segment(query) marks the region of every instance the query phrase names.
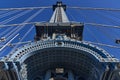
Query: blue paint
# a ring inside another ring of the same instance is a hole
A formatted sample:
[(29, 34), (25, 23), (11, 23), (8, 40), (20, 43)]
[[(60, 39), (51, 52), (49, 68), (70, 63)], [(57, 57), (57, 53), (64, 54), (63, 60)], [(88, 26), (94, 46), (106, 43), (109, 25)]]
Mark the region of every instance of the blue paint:
[[(94, 11), (84, 10), (68, 9), (67, 12), (67, 14), (69, 18), (71, 21), (86, 22), (93, 22), (101, 24), (116, 25), (120, 26), (120, 11), (116, 12), (106, 11)], [(89, 25), (85, 25), (84, 34), (84, 40), (108, 44), (118, 46), (120, 47), (120, 45), (119, 44), (115, 44), (115, 39), (120, 39), (120, 29), (113, 28), (109, 28), (97, 27)], [(120, 7), (119, 2), (120, 4), (120, 0), (100, 0), (102, 1), (94, 0), (62, 0), (63, 2), (64, 3), (69, 6), (89, 7), (104, 8), (117, 8), (119, 9)], [(26, 7), (33, 7), (46, 6), (50, 6), (56, 3), (57, 0), (22, 0), (9, 0), (11, 1), (5, 0), (1, 0), (0, 3), (0, 8), (9, 8)], [(31, 22), (36, 21), (49, 21), (50, 18), (52, 14), (52, 9), (45, 9), (42, 13), (34, 18)], [(32, 11), (26, 15), (23, 16), (8, 23), (7, 24), (21, 23), (29, 17), (36, 12), (38, 11), (34, 10)], [(109, 48), (107, 47), (103, 47), (99, 46), (107, 51), (112, 55), (120, 59), (120, 49)], [(20, 31), (19, 30), (20, 35), (17, 39), (15, 39), (12, 43), (18, 42), (19, 40), (18, 38), (22, 38), (25, 33), (32, 25), (27, 25), (29, 26), (23, 27), (25, 28)], [(33, 29), (29, 35), (22, 41), (26, 41), (31, 40), (33, 41), (35, 33), (35, 29)], [(1, 52), (0, 53), (0, 57), (4, 56), (10, 52), (12, 48), (11, 47), (7, 47)], [(3, 18), (0, 18), (0, 22), (9, 18), (19, 13), (19, 12), (12, 15), (7, 16)], [(0, 34), (1, 33), (7, 29), (8, 28), (1, 28), (0, 30)], [(5, 14), (0, 11), (0, 15), (3, 14)], [(1, 36), (0, 37), (5, 37), (3, 36), (5, 35)], [(1, 42), (0, 45), (2, 44)]]

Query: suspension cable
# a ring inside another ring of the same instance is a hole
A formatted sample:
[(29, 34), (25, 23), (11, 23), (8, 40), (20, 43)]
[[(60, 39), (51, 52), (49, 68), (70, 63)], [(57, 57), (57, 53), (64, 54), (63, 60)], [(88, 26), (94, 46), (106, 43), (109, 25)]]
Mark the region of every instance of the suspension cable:
[[(113, 38), (110, 34), (107, 33), (106, 29), (104, 30), (101, 28), (95, 28), (100, 31), (99, 32), (105, 33), (104, 34), (104, 36), (108, 37), (109, 39), (110, 37), (109, 41), (110, 39), (114, 40), (114, 36)], [(96, 17), (104, 18), (106, 19), (108, 18), (106, 16), (99, 14), (97, 10), (97, 12), (95, 11), (94, 10), (95, 16)], [(92, 12), (91, 14), (92, 11), (88, 11), (88, 12), (91, 16)], [(95, 21), (94, 18), (93, 20)], [(108, 19), (107, 21), (109, 21)], [(107, 28), (107, 30), (108, 30), (108, 29)], [(106, 17), (106, 18), (105, 18), (105, 17)]]
[(103, 24), (93, 23), (83, 23), (86, 25), (90, 25), (95, 26), (104, 27), (115, 28), (120, 29), (120, 26), (110, 25)]
[(7, 13), (3, 14), (0, 15), (0, 18), (3, 18), (16, 13), (20, 11), (22, 10), (20, 10), (18, 11), (8, 11)]
[(106, 44), (93, 42), (89, 41), (84, 41), (84, 42), (96, 45), (109, 47), (111, 48), (115, 48), (120, 49), (120, 47), (119, 46), (115, 46)]
[(23, 39), (19, 39), (21, 40), (17, 43), (19, 44), (16, 44), (14, 48), (13, 48), (11, 52), (13, 52), (19, 45), (23, 40), (31, 31), (34, 27), (33, 25), (25, 34), (22, 38)]
[[(93, 32), (87, 27), (86, 28), (86, 29), (94, 38), (98, 43), (99, 41), (95, 36)], [(86, 20), (88, 20), (87, 16), (83, 15), (81, 16)], [(69, 12), (69, 14), (75, 21), (75, 16), (74, 18)], [(80, 11), (79, 13), (81, 14)]]
[[(12, 34), (6, 39), (8, 40), (20, 31), (25, 25), (21, 26), (17, 26), (16, 28), (18, 29), (14, 31), (13, 34)], [(26, 20), (23, 22), (29, 22), (30, 21), (40, 13), (45, 9), (42, 9), (40, 10), (34, 14)]]
[(25, 34), (19, 42), (21, 42), (31, 31), (34, 27), (33, 25)]
[(119, 19), (120, 17), (120, 15), (116, 15), (115, 11), (114, 13), (112, 12), (106, 11), (105, 10), (106, 14), (108, 14), (114, 17)]
[[(9, 32), (9, 33), (4, 36), (5, 37), (9, 36), (10, 35), (18, 29), (18, 27), (15, 28)], [(17, 18), (24, 15), (29, 12), (31, 11), (26, 11), (20, 14), (17, 15), (20, 15), (15, 17)], [(12, 28), (10, 28), (7, 30), (6, 28), (6, 31), (4, 31), (3, 34), (7, 31), (8, 31), (10, 29)]]
[(66, 7), (69, 8), (74, 9), (87, 10), (99, 10), (112, 11), (120, 11), (120, 9), (108, 8), (98, 8), (86, 7)]
[[(21, 13), (14, 16), (1, 22), (0, 23), (1, 24), (5, 24), (9, 22), (22, 16), (26, 14), (31, 11), (33, 10), (26, 10), (28, 11), (21, 12)], [(2, 32), (0, 35), (2, 35), (11, 29), (12, 29), (10, 26), (9, 28)], [(8, 33), (10, 34), (10, 32), (13, 33), (11, 32), (17, 29), (18, 28), (12, 30)], [(13, 11), (15, 12), (11, 12), (14, 13), (19, 12), (17, 11)], [(5, 35), (8, 36), (8, 34)]]
[[(39, 14), (45, 9), (42, 9), (38, 11), (26, 20), (23, 22), (27, 22), (30, 21)], [(24, 25), (18, 29), (14, 34), (15, 34), (19, 31), (24, 27)], [(11, 52), (15, 50), (14, 49), (18, 48), (17, 47), (16, 45), (12, 50)], [(31, 28), (25, 36), (27, 36), (27, 34), (33, 29)], [(24, 38), (23, 36), (22, 41)], [(12, 33), (12, 35), (13, 35), (13, 34)]]
[(9, 28), (4, 31), (3, 30), (0, 34), (0, 37), (7, 33), (8, 31), (12, 31), (13, 27), (9, 27)]
[[(104, 15), (97, 12), (95, 12), (95, 14), (101, 17), (102, 17), (111, 23), (115, 24), (115, 22), (119, 24), (119, 22), (109, 17)], [(106, 36), (109, 37), (114, 40), (115, 37), (118, 37), (115, 35), (112, 36), (109, 34)], [(107, 34), (107, 32), (102, 29), (101, 30), (102, 32)], [(114, 33), (116, 33), (115, 31)], [(107, 28), (107, 30), (108, 30), (108, 29)], [(109, 28), (109, 30), (110, 30), (110, 29)], [(112, 30), (113, 32), (113, 29)], [(113, 36), (114, 36), (114, 37), (113, 38)]]
[[(108, 8), (98, 8), (86, 7), (70, 7), (68, 6), (67, 8), (77, 9), (86, 10), (100, 10), (113, 11), (120, 11), (120, 9)], [(48, 8), (52, 8), (52, 6), (48, 6), (46, 7), (29, 7), (17, 8), (4, 8), (0, 9), (1, 10), (30, 10), (39, 9)]]
[(86, 29), (89, 33), (90, 34), (91, 34), (96, 41), (99, 42), (99, 40), (98, 40), (93, 32), (94, 31), (91, 31), (87, 26)]
[(7, 55), (5, 54), (6, 50), (7, 49), (3, 49), (0, 53), (0, 61), (2, 59), (3, 55)]
[[(97, 42), (98, 43), (87, 41), (85, 41), (85, 42), (93, 44), (100, 46), (106, 46), (107, 47), (120, 49), (120, 47), (111, 45), (101, 43)], [(87, 19), (86, 16), (85, 18)]]
[[(98, 43), (99, 41), (96, 37), (94, 33), (87, 27), (86, 28), (86, 29), (93, 37)], [(86, 21), (90, 21), (87, 15), (85, 15), (82, 13), (80, 13), (80, 10), (79, 12)]]
[(6, 13), (10, 11), (0, 11), (0, 15), (5, 14)]
[(0, 47), (0, 51), (1, 51), (10, 43), (20, 34), (15, 35), (9, 42), (7, 42), (1, 49)]
[(4, 11), (9, 10), (30, 10), (43, 9), (52, 8), (52, 6), (48, 6), (44, 7), (29, 7), (17, 8), (4, 8), (0, 9), (0, 10)]
[[(31, 43), (33, 41), (25, 41), (23, 42), (11, 43), (10, 43), (6, 46), (12, 47), (16, 45), (25, 44)], [(5, 45), (0, 45), (0, 47), (3, 47)]]
[(39, 22), (22, 22), (24, 23), (13, 24), (1, 25), (0, 24), (0, 28), (9, 27), (13, 27), (26, 25), (38, 23)]
[[(93, 23), (83, 23), (86, 25), (90, 25), (95, 26), (104, 27), (115, 28), (120, 29), (120, 26), (112, 25), (103, 24)], [(14, 27), (18, 26), (25, 25), (39, 23), (37, 22), (22, 22), (24, 23), (14, 24), (2, 25), (0, 25), (0, 28), (9, 27), (16, 26)]]
[(21, 13), (14, 16), (5, 20), (1, 22), (0, 23), (1, 24), (5, 24), (11, 21), (12, 21), (17, 18), (22, 16), (31, 11), (30, 9), (29, 11), (27, 11), (21, 12)]
[(114, 24), (115, 24), (115, 22), (119, 23), (119, 21), (117, 21), (109, 17), (104, 15), (97, 12), (95, 12), (97, 15), (102, 17), (108, 21)]
[[(104, 19), (108, 19), (108, 21), (112, 21), (110, 22), (116, 25), (117, 23), (119, 26), (120, 18), (119, 20), (120, 16), (119, 18), (120, 14), (119, 16), (117, 16), (114, 14), (110, 12), (106, 12), (108, 13), (104, 13), (108, 15), (109, 13), (109, 15), (115, 17), (113, 18), (117, 18), (117, 20), (116, 20), (112, 18), (108, 18), (108, 16), (106, 16), (102, 15), (106, 18)], [(117, 29), (115, 29), (110, 30), (114, 32), (113, 33), (115, 32), (117, 34), (113, 36), (115, 36), (115, 37), (119, 39), (119, 35), (118, 37), (119, 34), (120, 33), (115, 30)]]
[(70, 16), (72, 21), (75, 21), (75, 16), (74, 18), (72, 14), (71, 16), (71, 13), (66, 11), (66, 13)]

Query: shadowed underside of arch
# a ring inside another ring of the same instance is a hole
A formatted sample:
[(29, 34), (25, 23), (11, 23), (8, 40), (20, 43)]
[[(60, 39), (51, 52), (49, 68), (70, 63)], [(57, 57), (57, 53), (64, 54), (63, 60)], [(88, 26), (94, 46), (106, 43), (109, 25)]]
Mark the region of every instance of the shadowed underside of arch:
[[(47, 40), (45, 41), (39, 41), (29, 44), (26, 45), (20, 48), (16, 51), (11, 54), (5, 58), (4, 59), (2, 63), (1, 61), (1, 69), (9, 72), (8, 74), (12, 76), (14, 77), (22, 78), (22, 80), (26, 80), (24, 79), (31, 80), (37, 80), (38, 78), (40, 79), (47, 80), (52, 78), (53, 79), (58, 79), (63, 78), (68, 79), (72, 76), (73, 79), (80, 80), (111, 80), (113, 72), (116, 74), (116, 69), (118, 70), (117, 66), (118, 62), (116, 59), (111, 57), (108, 53), (101, 49), (92, 45), (83, 42), (71, 40)], [(61, 70), (62, 68), (62, 73), (56, 73), (56, 69)], [(13, 74), (14, 71), (17, 75)], [(4, 78), (6, 77), (4, 76), (3, 76)], [(14, 79), (17, 80), (17, 79), (18, 78)], [(47, 77), (48, 79), (45, 78)], [(12, 71), (12, 75), (11, 74)]]
[[(29, 79), (29, 80), (33, 79), (37, 76), (44, 76), (46, 73), (46, 71), (51, 70), (54, 72), (56, 69), (57, 68), (62, 68), (66, 71), (72, 70), (73, 74), (84, 79), (85, 80), (89, 79), (87, 78), (93, 78), (91, 79), (96, 80), (100, 78), (99, 74), (104, 74), (102, 73), (105, 67), (105, 66), (103, 67), (102, 63), (98, 63), (98, 61), (96, 61), (88, 56), (88, 55), (84, 54), (86, 53), (75, 49), (69, 48), (47, 48), (49, 49), (44, 49), (40, 51), (34, 52), (37, 54), (33, 55), (25, 60), (24, 63), (25, 64), (27, 69), (27, 74), (28, 72), (27, 76)], [(94, 74), (96, 73), (96, 77), (92, 75)]]

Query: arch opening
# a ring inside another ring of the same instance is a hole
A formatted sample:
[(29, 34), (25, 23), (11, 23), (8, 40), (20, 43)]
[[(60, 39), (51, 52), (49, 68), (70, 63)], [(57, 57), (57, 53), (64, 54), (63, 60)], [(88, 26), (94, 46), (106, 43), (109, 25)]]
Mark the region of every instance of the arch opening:
[[(89, 78), (92, 78), (92, 80), (96, 80), (100, 78), (100, 74), (102, 74), (101, 72), (104, 70), (103, 65), (93, 58), (87, 55), (86, 53), (76, 49), (69, 48), (65, 48), (59, 47), (61, 48), (49, 48), (40, 50), (36, 52), (31, 53), (35, 55), (33, 55), (27, 58), (24, 62), (24, 63), (26, 66), (27, 75), (27, 79), (30, 80), (35, 79), (36, 76), (44, 76), (43, 79), (45, 79), (45, 75), (48, 70), (52, 71), (50, 73), (52, 74), (53, 72), (54, 76), (51, 75), (50, 78), (59, 79), (54, 77), (57, 77), (54, 75), (60, 75), (55, 72), (56, 68), (60, 68), (64, 69), (64, 72), (60, 74), (63, 75), (65, 75), (63, 74), (70, 72), (68, 71), (72, 71), (73, 76), (74, 74), (74, 79), (78, 77), (82, 76), (83, 79), (86, 80)], [(94, 77), (93, 74), (96, 74)], [(68, 77), (65, 78), (68, 80)], [(79, 77), (78, 80), (80, 79)]]

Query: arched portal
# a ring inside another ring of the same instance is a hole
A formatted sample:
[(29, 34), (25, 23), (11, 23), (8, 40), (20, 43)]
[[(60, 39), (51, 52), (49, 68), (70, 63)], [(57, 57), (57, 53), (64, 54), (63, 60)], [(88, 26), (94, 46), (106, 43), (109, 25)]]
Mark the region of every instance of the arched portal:
[[(85, 54), (87, 53), (76, 49), (68, 48), (64, 48), (59, 47), (55, 48), (49, 48), (40, 50), (32, 53), (33, 55), (28, 58), (24, 61), (24, 63), (26, 66), (27, 70), (27, 74), (28, 80), (32, 80), (33, 79), (37, 76), (43, 76), (45, 77), (46, 72), (49, 70), (51, 70), (50, 74), (51, 73), (53, 72), (54, 75), (57, 75), (56, 70), (58, 68), (64, 69), (62, 70), (64, 71), (60, 74), (62, 75), (69, 72), (70, 71), (72, 71), (73, 75), (76, 75), (73, 77), (77, 77), (81, 76), (86, 80), (91, 77), (95, 80), (99, 79), (101, 77), (98, 75), (102, 74), (103, 69), (104, 71), (105, 66), (103, 67), (102, 63), (100, 63), (96, 60), (94, 58), (90, 57), (87, 55)], [(96, 74), (96, 76), (93, 76), (93, 74)], [(53, 76), (54, 78), (57, 76)], [(49, 78), (52, 78), (52, 74), (51, 77)], [(68, 78), (67, 76), (66, 78)]]
[[(113, 62), (118, 61), (116, 59), (111, 57), (107, 52), (99, 48), (94, 46), (80, 41), (70, 40), (43, 40), (45, 41), (40, 41), (34, 42), (30, 44), (25, 45), (14, 52), (8, 56), (9, 57), (5, 59), (8, 61), (12, 61), (16, 62), (14, 64), (11, 62), (12, 65), (15, 66), (17, 65), (17, 70), (19, 74), (18, 76), (22, 77), (22, 79), (33, 80), (38, 79), (38, 76), (41, 80), (58, 79), (63, 79), (63, 78), (67, 80), (75, 80), (73, 79), (80, 80), (90, 80), (88, 79), (97, 80), (107, 80), (107, 76), (105, 75), (109, 75), (111, 74), (111, 70), (114, 70), (115, 67), (113, 66), (117, 63), (113, 64), (110, 63)], [(11, 65), (7, 63), (8, 68)], [(101, 78), (104, 77), (106, 78)]]
[(119, 71), (117, 66), (116, 65), (119, 61), (115, 58), (111, 57), (107, 52), (100, 48), (90, 44), (83, 41), (82, 40), (83, 29), (84, 25), (82, 23), (70, 22), (67, 17), (65, 13), (66, 7), (66, 5), (62, 4), (62, 2), (61, 1), (56, 3), (56, 5), (53, 5), (53, 8), (54, 12), (52, 17), (51, 18), (49, 23), (37, 23), (35, 24), (36, 30), (35, 42), (22, 46), (24, 47), (19, 48), (15, 51), (5, 57), (0, 63), (0, 70), (6, 70), (4, 71), (5, 73), (0, 78), (6, 80), (56, 80), (110, 80), (115, 79), (117, 78), (112, 78), (113, 74), (113, 72), (115, 72), (114, 74), (119, 73), (114, 71), (115, 70)]

